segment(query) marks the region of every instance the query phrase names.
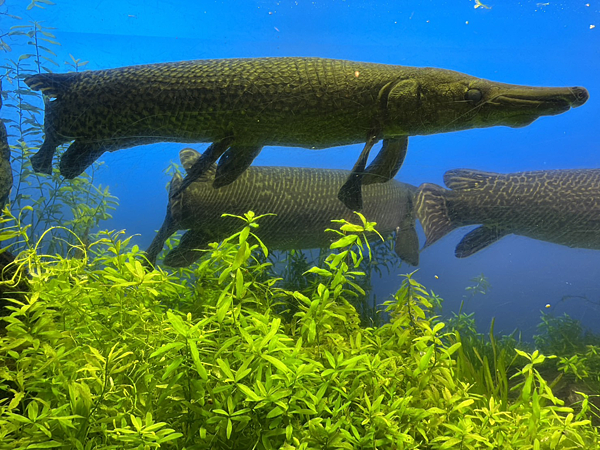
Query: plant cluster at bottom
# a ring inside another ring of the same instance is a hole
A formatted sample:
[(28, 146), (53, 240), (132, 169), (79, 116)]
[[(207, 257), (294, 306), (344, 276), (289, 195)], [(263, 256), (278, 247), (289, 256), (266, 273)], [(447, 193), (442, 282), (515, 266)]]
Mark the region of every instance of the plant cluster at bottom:
[(364, 234), (371, 231), (373, 223), (341, 224), (340, 238), (321, 267), (311, 268), (305, 275), (315, 279), (304, 292), (277, 289), (276, 280), (265, 276), (268, 266), (255, 252), (268, 252), (253, 233), (257, 218), (249, 212), (239, 233), (216, 245), (185, 279), (158, 269), (148, 273), (140, 262), (140, 251), (117, 233), (106, 233), (96, 242), (89, 245), (80, 259), (41, 256), (30, 250), (17, 259), (29, 273), (31, 290), (23, 301), (14, 300), (0, 348), (0, 448), (147, 449), (363, 449), (544, 449), (597, 448), (599, 435), (588, 419), (586, 407), (575, 413), (556, 398), (536, 368), (545, 357), (521, 352), (525, 364), (518, 373), (519, 395), (510, 401), (480, 394), (456, 369), (456, 357), (462, 345), (432, 313), (432, 296), (409, 274), (388, 306), (391, 322), (377, 328), (361, 328), (359, 316), (349, 301), (361, 289), (355, 281), (366, 244)]

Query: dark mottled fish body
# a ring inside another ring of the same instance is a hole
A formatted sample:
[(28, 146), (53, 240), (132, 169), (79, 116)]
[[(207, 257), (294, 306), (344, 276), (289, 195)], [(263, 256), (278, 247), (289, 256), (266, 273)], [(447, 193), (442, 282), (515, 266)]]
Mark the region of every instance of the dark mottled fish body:
[(466, 235), (456, 248), (456, 256), (461, 257), (469, 256), (508, 234), (515, 234), (576, 248), (600, 249), (600, 169), (551, 170), (500, 174), (461, 169), (445, 173), (444, 181), (449, 191), (431, 183), (420, 186), (415, 205), (416, 213), (422, 224), (427, 238), (426, 246), (430, 245), (454, 228), (477, 224), (482, 225)]
[[(0, 208), (8, 202), (9, 195), (13, 184), (13, 177), (11, 163), (10, 159), (11, 155), (10, 148), (8, 142), (7, 129), (2, 119), (0, 117)], [(0, 94), (0, 111), (2, 108), (2, 97)], [(1, 79), (0, 81), (0, 91), (2, 91)]]
[[(336, 226), (330, 220), (343, 218), (356, 223), (358, 218), (336, 198), (339, 185), (348, 175), (349, 171), (287, 167), (251, 167), (234, 182), (219, 189), (214, 189), (211, 184), (214, 170), (202, 181), (194, 182), (180, 194), (170, 199), (165, 223), (147, 252), (149, 261), (154, 262), (167, 237), (177, 230), (190, 229), (182, 238), (180, 246), (167, 255), (164, 264), (177, 267), (190, 264), (202, 254), (194, 249), (206, 248), (208, 243), (224, 239), (240, 229), (241, 223), (237, 218), (221, 217), (224, 213), (242, 215), (250, 210), (258, 214), (273, 213), (277, 215), (265, 217), (260, 220), (257, 234), (269, 249), (276, 250), (326, 247), (337, 237), (323, 230)], [(384, 236), (398, 230), (396, 250), (400, 257), (415, 266), (418, 262), (418, 240), (416, 235), (412, 204), (415, 187), (393, 180), (388, 183), (364, 186), (364, 215), (368, 220), (377, 222), (377, 230)], [(181, 177), (175, 176), (171, 189), (181, 182)], [(186, 154), (193, 150), (183, 150), (181, 159), (185, 162)]]
[[(103, 153), (142, 144), (165, 141), (212, 143), (180, 188), (184, 188), (220, 158), (214, 184), (219, 187), (231, 182), (248, 167), (264, 145), (294, 146), (316, 148), (367, 142), (340, 196), (349, 207), (360, 207), (360, 185), (383, 182), (393, 177), (400, 167), (406, 152), (407, 136), (498, 125), (523, 126), (543, 115), (558, 114), (586, 102), (588, 95), (584, 88), (535, 88), (492, 82), (456, 72), (441, 69), (408, 67), (327, 59), (286, 57), (273, 58), (202, 60), (133, 66), (114, 69), (63, 74), (39, 74), (24, 80), (33, 89), (40, 90), (54, 99), (46, 103), (44, 144), (32, 160), (34, 170), (49, 173), (56, 146), (74, 140), (62, 157), (61, 173), (69, 179), (79, 175)], [(365, 168), (370, 149), (381, 138), (385, 142), (378, 160)]]

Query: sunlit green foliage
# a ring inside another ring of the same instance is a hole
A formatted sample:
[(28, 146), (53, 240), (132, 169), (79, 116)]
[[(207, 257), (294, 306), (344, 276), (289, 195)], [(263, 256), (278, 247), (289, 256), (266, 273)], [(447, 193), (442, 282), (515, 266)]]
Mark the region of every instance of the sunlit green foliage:
[[(587, 417), (589, 406), (577, 413), (557, 399), (537, 369), (545, 358), (539, 353), (520, 353), (519, 368), (514, 376), (515, 396), (506, 403), (499, 396), (476, 393), (473, 384), (462, 377), (456, 361), (461, 342), (450, 343), (444, 324), (432, 316), (431, 295), (409, 274), (387, 308), (392, 321), (380, 327), (361, 329), (359, 316), (348, 300), (360, 292), (358, 266), (368, 252), (361, 234), (372, 225), (365, 221), (362, 226), (342, 223), (342, 232), (322, 266), (307, 270), (316, 279), (311, 293), (275, 288), (276, 279), (264, 279), (267, 266), (252, 250), (268, 253), (253, 233), (258, 221), (251, 213), (241, 218), (241, 231), (210, 250), (210, 257), (192, 268), (197, 282), (183, 282), (162, 270), (144, 271), (139, 250), (116, 232), (104, 233), (99, 241), (80, 247), (81, 259), (26, 253), (20, 261), (31, 275), (32, 293), (22, 302), (14, 301), (5, 336), (0, 341), (0, 380), (5, 399), (0, 401), (0, 438), (3, 448), (170, 448), (218, 449), (325, 448), (459, 448), (548, 449), (593, 448), (599, 436)], [(294, 305), (296, 314), (285, 314), (286, 305)]]

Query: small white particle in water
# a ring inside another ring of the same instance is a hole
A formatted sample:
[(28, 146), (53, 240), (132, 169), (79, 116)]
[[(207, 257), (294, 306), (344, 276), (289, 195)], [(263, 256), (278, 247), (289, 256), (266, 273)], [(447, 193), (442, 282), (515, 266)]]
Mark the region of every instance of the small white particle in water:
[(584, 5), (587, 7), (588, 7), (591, 5), (588, 3)]
[(590, 29), (594, 29), (595, 27), (595, 25), (590, 25)]
[(276, 27), (273, 28), (278, 32), (281, 31)]
[(469, 21), (467, 21), (464, 23), (468, 25), (469, 23)]

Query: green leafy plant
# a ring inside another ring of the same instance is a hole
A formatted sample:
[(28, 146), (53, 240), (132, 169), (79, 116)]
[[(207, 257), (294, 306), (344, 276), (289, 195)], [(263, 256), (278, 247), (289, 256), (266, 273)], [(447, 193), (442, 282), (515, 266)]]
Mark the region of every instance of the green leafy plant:
[[(307, 293), (276, 288), (277, 278), (265, 278), (268, 251), (256, 237), (255, 229), (260, 219), (249, 213), (240, 218), (240, 232), (209, 249), (207, 258), (188, 269), (190, 276), (182, 279), (159, 268), (148, 273), (141, 264), (141, 252), (118, 232), (104, 232), (90, 245), (78, 244), (81, 258), (38, 254), (35, 249), (21, 254), (17, 261), (30, 275), (31, 292), (21, 300), (13, 300), (0, 346), (0, 436), (3, 448), (65, 447), (70, 448), (262, 448), (593, 448), (599, 437), (589, 418), (589, 395), (578, 412), (561, 404), (537, 369), (545, 359), (538, 353), (524, 354), (525, 363), (514, 375), (515, 390), (507, 405), (495, 393), (477, 393), (473, 382), (463, 377), (458, 360), (464, 342), (450, 342), (455, 335), (434, 314), (432, 295), (409, 273), (397, 293), (386, 305), (391, 321), (379, 327), (364, 328), (350, 300), (360, 293), (358, 266), (369, 253), (363, 234), (373, 227), (366, 219), (360, 226), (341, 222), (341, 233), (322, 266), (308, 269), (314, 288)], [(284, 313), (288, 304), (296, 304), (295, 314)]]

